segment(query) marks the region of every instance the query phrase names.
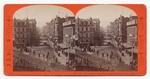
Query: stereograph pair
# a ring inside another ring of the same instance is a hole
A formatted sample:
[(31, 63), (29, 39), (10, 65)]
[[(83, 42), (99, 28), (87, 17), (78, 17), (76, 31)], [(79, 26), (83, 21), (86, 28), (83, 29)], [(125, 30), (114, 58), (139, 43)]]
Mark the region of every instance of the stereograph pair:
[(75, 75), (123, 75), (144, 75), (146, 72), (146, 9), (145, 5), (141, 4), (86, 4), (6, 4), (4, 8), (4, 71), (6, 75)]

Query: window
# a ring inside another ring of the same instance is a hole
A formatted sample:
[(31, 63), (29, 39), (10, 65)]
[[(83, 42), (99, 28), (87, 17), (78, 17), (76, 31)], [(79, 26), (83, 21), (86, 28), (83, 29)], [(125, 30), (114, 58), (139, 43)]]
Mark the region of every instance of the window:
[(27, 32), (27, 28), (26, 29), (25, 27), (24, 32)]
[(81, 21), (81, 25), (83, 25), (83, 21)]
[(25, 41), (24, 39), (24, 43), (27, 43), (26, 39)]
[(19, 38), (22, 38), (22, 34), (19, 34)]
[(83, 27), (83, 31), (86, 31), (86, 27)]
[(20, 22), (17, 22), (17, 25), (20, 25)]
[(81, 21), (79, 19), (79, 25), (81, 25)]
[(86, 31), (88, 31), (88, 27), (86, 27)]
[(94, 34), (90, 33), (90, 37), (94, 36), (92, 35)]
[(18, 32), (18, 28), (15, 28), (15, 32)]
[(86, 37), (88, 37), (88, 33), (86, 33)]
[(23, 32), (23, 28), (20, 28), (20, 32)]
[(88, 37), (90, 38), (90, 33), (88, 33)]
[(94, 29), (93, 27), (93, 31), (96, 31), (95, 27)]
[(83, 21), (83, 25), (86, 25), (86, 21)]
[(86, 27), (88, 28), (88, 31), (90, 31), (90, 27)]
[(27, 34), (24, 34), (24, 38), (27, 38)]
[(82, 39), (82, 43), (85, 43), (85, 39)]
[(23, 26), (22, 31), (23, 32), (25, 32), (25, 28)]
[(24, 34), (20, 35), (23, 37), (21, 38), (24, 38)]
[(79, 33), (79, 37), (82, 37), (82, 33)]
[(18, 28), (18, 32), (20, 32), (20, 28)]
[(78, 27), (78, 31), (80, 31), (80, 27)]
[(77, 30), (82, 31), (82, 27), (78, 27), (80, 28)]
[(90, 21), (88, 21), (88, 25), (90, 25)]
[(93, 28), (91, 26), (90, 31), (93, 31)]
[(20, 34), (17, 34), (17, 38), (20, 38)]
[(83, 37), (86, 37), (86, 33), (83, 33)]

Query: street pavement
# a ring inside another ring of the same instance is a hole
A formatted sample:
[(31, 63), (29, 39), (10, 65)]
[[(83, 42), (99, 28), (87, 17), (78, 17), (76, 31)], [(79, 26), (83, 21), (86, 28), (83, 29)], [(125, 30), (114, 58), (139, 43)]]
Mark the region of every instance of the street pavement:
[[(120, 60), (116, 58), (118, 57), (116, 56), (120, 56), (118, 55), (119, 51), (118, 52), (119, 49), (118, 48), (114, 48), (109, 46), (100, 46), (96, 48), (99, 50), (99, 53), (88, 54), (84, 52), (78, 52), (77, 54), (84, 58), (86, 58), (91, 61), (97, 64), (97, 65), (101, 65), (102, 67), (102, 68), (110, 70), (131, 70), (130, 67), (122, 62), (118, 61)], [(111, 52), (113, 52), (113, 56), (109, 61), (104, 58), (102, 58), (99, 54), (103, 53), (107, 54), (105, 53), (111, 54)]]
[[(60, 64), (61, 63), (56, 62), (55, 64), (55, 61), (53, 66), (52, 66), (46, 61), (42, 61), (41, 59), (37, 58), (29, 53), (29, 54), (22, 53), (16, 50), (14, 50), (14, 55), (19, 57), (28, 61), (39, 65), (40, 66), (45, 67), (45, 70), (56, 71), (64, 71), (68, 69)], [(52, 49), (51, 54), (54, 52)], [(53, 55), (49, 55), (52, 57), (53, 57)], [(50, 57), (49, 58), (50, 60)]]
[[(14, 55), (33, 63), (37, 64), (43, 67), (45, 67), (45, 70), (56, 71), (65, 71), (69, 70), (68, 68), (62, 65), (58, 62), (55, 62), (55, 58), (54, 51), (55, 53), (54, 49), (48, 47), (40, 48), (38, 47), (33, 49), (36, 51), (39, 51), (40, 49), (40, 52), (36, 52), (35, 55), (32, 54), (34, 53), (26, 52), (20, 52), (16, 50), (14, 50)], [(82, 52), (80, 51), (76, 52), (76, 54), (93, 62), (97, 64), (94, 64), (98, 66), (97, 67), (101, 65), (103, 71), (104, 70), (117, 70), (115, 71), (120, 70), (131, 70), (130, 67), (122, 62), (119, 62), (119, 60), (120, 59), (116, 59), (118, 55), (119, 51), (118, 52), (118, 48), (115, 48), (107, 46), (100, 46), (96, 48), (99, 50), (99, 54), (102, 53), (106, 53), (110, 54), (112, 51), (114, 56), (109, 61), (103, 58), (99, 55), (96, 53), (92, 53), (88, 54), (87, 52)], [(49, 51), (49, 55), (47, 59), (48, 60), (44, 60), (38, 57), (37, 56), (36, 54), (41, 53), (47, 53), (47, 49)], [(95, 70), (97, 69), (93, 67), (88, 67), (83, 66), (81, 67), (80, 68), (87, 70), (85, 69), (89, 68), (91, 71), (92, 69), (93, 68), (93, 70)], [(118, 63), (111, 63), (113, 62), (118, 62)]]

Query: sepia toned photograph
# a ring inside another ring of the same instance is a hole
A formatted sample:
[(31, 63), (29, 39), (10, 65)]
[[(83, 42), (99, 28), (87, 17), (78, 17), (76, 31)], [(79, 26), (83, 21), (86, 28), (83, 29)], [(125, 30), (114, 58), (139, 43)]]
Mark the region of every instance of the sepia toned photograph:
[(138, 23), (138, 18), (135, 12), (131, 9), (123, 6), (117, 5), (92, 5), (81, 9), (75, 14), (68, 9), (61, 6), (53, 5), (32, 5), (21, 8), (14, 13), (13, 20), (13, 71), (138, 71), (138, 31), (137, 27)]

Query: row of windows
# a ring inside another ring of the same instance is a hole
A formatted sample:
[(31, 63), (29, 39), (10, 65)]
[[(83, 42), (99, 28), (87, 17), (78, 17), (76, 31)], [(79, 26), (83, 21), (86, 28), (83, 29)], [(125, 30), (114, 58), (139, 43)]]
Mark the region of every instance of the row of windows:
[(78, 24), (81, 25), (92, 25), (94, 23), (91, 21), (79, 21)]
[(14, 22), (14, 25), (27, 25), (27, 22)]
[(80, 43), (91, 43), (94, 42), (88, 39), (80, 39)]
[(31, 41), (27, 40), (16, 40), (16, 43), (19, 44), (29, 43)]
[(78, 31), (94, 31), (95, 29), (91, 27), (78, 27)]
[(18, 28), (14, 28), (14, 32), (29, 32), (31, 30), (29, 28), (19, 27)]
[(15, 25), (19, 26), (23, 26), (34, 25), (37, 23), (35, 22), (14, 22), (14, 26), (17, 26)]
[(15, 34), (15, 36), (14, 34), (15, 38), (29, 38), (31, 36), (28, 34)]
[(93, 33), (79, 33), (78, 36), (81, 37), (89, 37), (87, 38), (93, 37)]

